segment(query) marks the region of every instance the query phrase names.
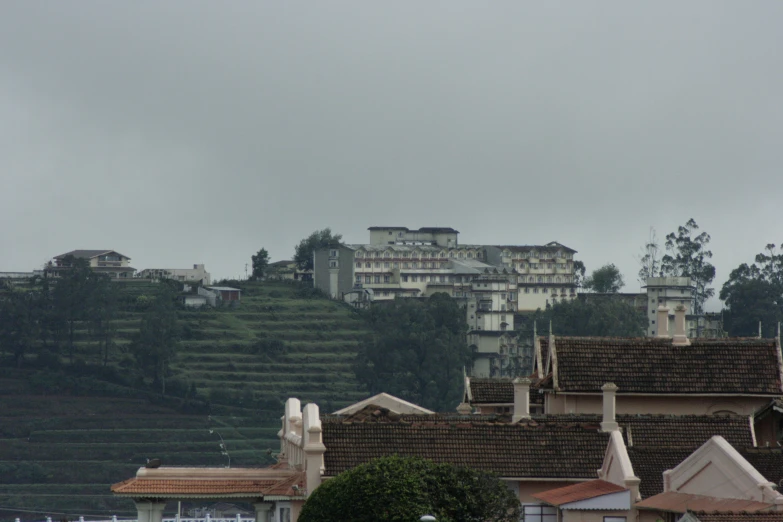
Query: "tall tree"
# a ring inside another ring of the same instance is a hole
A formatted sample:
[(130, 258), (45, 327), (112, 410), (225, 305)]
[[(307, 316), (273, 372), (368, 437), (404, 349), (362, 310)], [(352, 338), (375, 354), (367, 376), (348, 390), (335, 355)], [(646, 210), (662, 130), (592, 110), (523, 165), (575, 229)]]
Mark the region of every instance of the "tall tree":
[(131, 351), (140, 369), (152, 375), (153, 386), (160, 386), (161, 393), (165, 394), (166, 386), (166, 376), (169, 370), (170, 362), (176, 354), (179, 341), (179, 329), (177, 321), (177, 312), (174, 306), (174, 294), (168, 285), (161, 284), (157, 294), (151, 306), (142, 318), (138, 335), (131, 344)]
[(585, 277), (586, 271), (586, 267), (582, 261), (577, 260), (573, 262), (574, 270), (574, 282), (577, 288), (582, 287)]
[(361, 349), (356, 361), (355, 370), (357, 378), (369, 387), (372, 393), (386, 392), (431, 409), (443, 411), (452, 411), (460, 401), (462, 390), (462, 369), (471, 363), (471, 353), (466, 342), (467, 327), (464, 310), (447, 294), (437, 293), (425, 300), (399, 299), (373, 307), (367, 312), (369, 321), (374, 331), (373, 338)]
[(689, 277), (695, 288), (693, 314), (703, 314), (703, 307), (706, 300), (714, 295), (714, 289), (707, 286), (715, 279), (715, 268), (708, 260), (714, 254), (707, 248), (711, 238), (706, 232), (696, 233), (700, 229), (692, 217), (684, 226), (680, 226), (676, 233), (671, 233), (666, 236), (666, 245), (667, 254), (663, 256), (661, 264), (664, 276)]
[(583, 289), (599, 293), (618, 293), (620, 289), (624, 286), (624, 279), (618, 268), (613, 264), (607, 264), (593, 271), (589, 277), (584, 280)]
[(724, 326), (731, 336), (752, 336), (758, 334), (759, 323), (762, 323), (763, 335), (770, 337), (776, 335), (777, 323), (783, 320), (783, 255), (774, 244), (768, 244), (763, 252), (755, 256), (755, 262), (749, 265), (744, 263), (732, 271), (722, 287), (719, 298), (725, 302), (724, 319)]
[(118, 307), (118, 299), (116, 287), (108, 277), (97, 277), (93, 284), (88, 304), (87, 318), (89, 331), (96, 343), (98, 360), (104, 367), (108, 365), (110, 354), (115, 345), (114, 340), (116, 333), (116, 322)]
[(644, 285), (649, 278), (658, 277), (661, 271), (661, 260), (660, 247), (655, 229), (651, 227), (648, 239), (642, 250), (642, 254), (638, 258), (640, 265), (640, 269), (638, 273), (639, 281)]
[(299, 518), (300, 522), (363, 522), (367, 521), (390, 522), (418, 521), (421, 515), (429, 514), (443, 522), (483, 521), (490, 522), (514, 522), (520, 519), (520, 502), (513, 492), (496, 476), (480, 471), (411, 457), (389, 456), (371, 461), (344, 472), (324, 483), (309, 495)]
[(91, 295), (98, 279), (102, 277), (92, 271), (87, 260), (68, 256), (62, 262), (71, 268), (62, 272), (52, 291), (52, 312), (53, 330), (58, 347), (65, 350), (69, 358), (73, 362), (75, 347), (75, 332), (79, 323), (87, 319)]
[(269, 262), (269, 255), (266, 249), (261, 248), (256, 255), (251, 256), (252, 264), (252, 269), (251, 280), (257, 280), (263, 278), (267, 269)]
[(24, 364), (25, 356), (32, 352), (36, 345), (39, 338), (40, 322), (40, 294), (32, 289), (16, 290), (12, 288), (6, 287), (0, 289), (0, 353), (7, 353), (11, 356), (14, 366), (18, 368)]
[(330, 228), (326, 228), (314, 232), (300, 242), (295, 248), (295, 252), (294, 261), (301, 270), (313, 270), (313, 254), (315, 250), (341, 242), (342, 238), (342, 234), (333, 234)]

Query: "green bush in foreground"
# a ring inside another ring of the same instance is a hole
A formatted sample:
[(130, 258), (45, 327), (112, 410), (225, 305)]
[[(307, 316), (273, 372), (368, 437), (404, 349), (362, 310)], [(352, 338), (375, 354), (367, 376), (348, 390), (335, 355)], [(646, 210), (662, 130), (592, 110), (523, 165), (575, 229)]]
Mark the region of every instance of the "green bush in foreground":
[(299, 517), (299, 522), (417, 522), (423, 514), (432, 514), (440, 522), (467, 522), (480, 521), (517, 522), (521, 513), (519, 501), (503, 482), (491, 474), (447, 464), (439, 464), (423, 459), (392, 456), (375, 460), (347, 471), (325, 482), (309, 496)]

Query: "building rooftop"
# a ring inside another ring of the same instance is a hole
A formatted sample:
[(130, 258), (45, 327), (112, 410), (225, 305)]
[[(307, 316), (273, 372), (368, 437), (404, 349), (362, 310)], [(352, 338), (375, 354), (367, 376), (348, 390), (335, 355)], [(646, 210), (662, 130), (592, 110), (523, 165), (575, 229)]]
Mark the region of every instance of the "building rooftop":
[(390, 230), (394, 230), (410, 232), (414, 233), (418, 232), (427, 233), (459, 233), (458, 231), (452, 228), (448, 227), (422, 227), (418, 229), (408, 229), (407, 227), (385, 226), (372, 226), (367, 229), (373, 231)]
[(543, 501), (554, 506), (559, 506), (563, 504), (585, 500), (613, 493), (628, 491), (627, 489), (607, 481), (597, 479), (590, 481), (575, 484), (534, 494), (533, 497)]
[(112, 250), (74, 250), (63, 254), (54, 257), (54, 259), (61, 259), (68, 256), (72, 256), (76, 258), (80, 258), (89, 259), (96, 257), (100, 255), (113, 253), (118, 255), (124, 258), (131, 259), (123, 255), (116, 251)]
[[(636, 504), (636, 509), (664, 511), (684, 514), (689, 511), (709, 510), (712, 516), (717, 512), (724, 512), (717, 518), (702, 518), (703, 511), (697, 515), (700, 520), (714, 522), (736, 522), (752, 519), (740, 518), (734, 518), (740, 512), (751, 513), (771, 508), (773, 504), (741, 499), (716, 498), (702, 495), (697, 495), (675, 492), (666, 492), (655, 495)], [(758, 521), (767, 520), (771, 522), (783, 521), (783, 513), (757, 513), (765, 516)], [(730, 514), (730, 518), (720, 518)], [(768, 515), (774, 515), (771, 519)]]
[[(556, 357), (551, 376), (545, 384), (546, 388), (567, 392), (589, 392), (600, 393), (602, 385), (611, 379), (619, 388), (618, 393), (683, 394), (699, 393), (729, 395), (743, 394), (766, 395), (781, 395), (780, 350), (775, 340), (751, 338), (723, 339), (690, 339), (690, 346), (673, 346), (671, 338), (611, 338), (589, 337), (556, 337), (554, 345)], [(549, 341), (546, 337), (540, 337), (541, 349), (547, 354)]]
[(554, 241), (543, 245), (492, 245), (501, 250), (508, 250), (514, 252), (529, 252), (535, 250), (539, 250), (547, 252), (561, 250), (573, 253), (578, 251)]

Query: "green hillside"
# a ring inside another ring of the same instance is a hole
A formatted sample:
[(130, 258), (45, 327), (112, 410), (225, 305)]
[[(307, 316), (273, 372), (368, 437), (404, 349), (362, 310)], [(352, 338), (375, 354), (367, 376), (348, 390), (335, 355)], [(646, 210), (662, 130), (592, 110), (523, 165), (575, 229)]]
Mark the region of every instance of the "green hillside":
[[(0, 379), (0, 508), (39, 511), (54, 515), (136, 514), (131, 501), (112, 498), (108, 485), (129, 477), (149, 458), (159, 457), (165, 465), (213, 465), (254, 466), (268, 465), (279, 446), (276, 436), (285, 399), (292, 396), (318, 403), (325, 412), (335, 410), (367, 396), (353, 377), (352, 364), (358, 347), (369, 331), (363, 320), (348, 307), (329, 300), (302, 286), (271, 283), (244, 283), (240, 307), (178, 312), (182, 338), (167, 381), (167, 397), (138, 382), (132, 386), (112, 377), (112, 371), (82, 371), (78, 377), (65, 365), (63, 370), (46, 370), (34, 364), (27, 368), (1, 368)], [(138, 330), (142, 315), (130, 304), (155, 290), (154, 284), (132, 282), (121, 286), (123, 309), (114, 323), (117, 348), (112, 354), (109, 365), (123, 373), (130, 357), (123, 350)], [(79, 325), (75, 333), (78, 360), (88, 368), (94, 363), (94, 341), (86, 325)], [(10, 520), (25, 513), (0, 511), (1, 520)], [(229, 455), (221, 454), (220, 437), (224, 439)]]

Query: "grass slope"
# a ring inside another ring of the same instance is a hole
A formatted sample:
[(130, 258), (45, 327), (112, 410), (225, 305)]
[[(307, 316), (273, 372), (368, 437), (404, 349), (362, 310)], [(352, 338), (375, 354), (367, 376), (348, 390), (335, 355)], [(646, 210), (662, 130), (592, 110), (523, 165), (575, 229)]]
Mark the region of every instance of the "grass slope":
[[(4, 369), (0, 377), (0, 520), (12, 520), (17, 516), (42, 518), (47, 513), (59, 520), (63, 515), (136, 515), (132, 501), (112, 497), (108, 485), (131, 477), (147, 458), (160, 457), (165, 465), (224, 466), (229, 458), (221, 454), (219, 434), (226, 442), (232, 466), (264, 466), (272, 461), (267, 449), (278, 451), (277, 433), (284, 400), (291, 396), (318, 403), (324, 411), (333, 411), (367, 396), (355, 379), (351, 366), (359, 345), (368, 333), (367, 325), (348, 307), (310, 294), (298, 287), (279, 283), (246, 283), (239, 308), (180, 312), (183, 339), (169, 381), (194, 385), (200, 398), (210, 399), (210, 411), (183, 414), (176, 400), (155, 399), (151, 394), (113, 384), (90, 386), (76, 394), (67, 395), (34, 384), (42, 379), (32, 371)], [(118, 347), (124, 347), (138, 330), (141, 314), (125, 310), (116, 322)], [(76, 336), (80, 356), (89, 362), (94, 344), (86, 328), (80, 328)], [(126, 283), (121, 291), (134, 298), (155, 291), (149, 284)], [(119, 350), (112, 362), (117, 365), (124, 356)], [(8, 509), (38, 511), (37, 516)]]

